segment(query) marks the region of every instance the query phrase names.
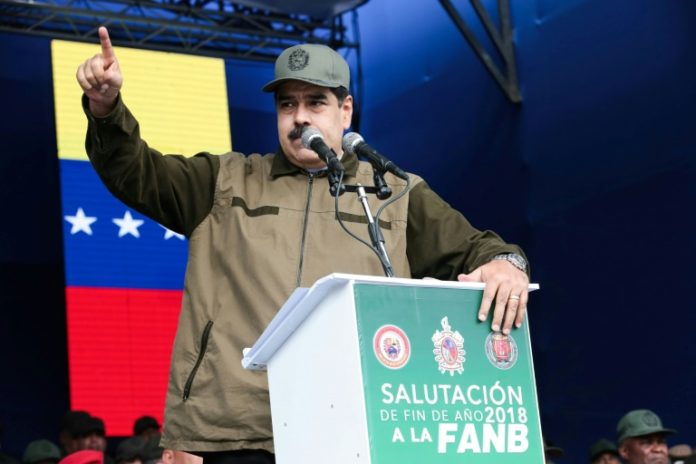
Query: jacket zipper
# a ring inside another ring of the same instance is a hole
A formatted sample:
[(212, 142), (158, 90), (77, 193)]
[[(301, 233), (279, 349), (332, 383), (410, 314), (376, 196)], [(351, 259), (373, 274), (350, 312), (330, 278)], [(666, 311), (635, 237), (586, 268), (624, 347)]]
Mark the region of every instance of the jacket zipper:
[(201, 364), (203, 360), (206, 351), (210, 333), (211, 329), (212, 329), (213, 321), (208, 321), (204, 329), (201, 339), (201, 344), (198, 356), (195, 364), (191, 372), (188, 377), (184, 387), (183, 397), (183, 401), (185, 401), (189, 398), (192, 385), (194, 379), (197, 371)]
[(305, 207), (304, 216), (302, 235), (300, 251), (299, 262), (296, 283), (296, 287), (300, 287), (301, 283), (303, 266), (304, 251), (307, 231), (308, 220), (308, 216), (311, 200), (313, 187), (314, 173), (308, 173), (308, 185), (307, 198)]

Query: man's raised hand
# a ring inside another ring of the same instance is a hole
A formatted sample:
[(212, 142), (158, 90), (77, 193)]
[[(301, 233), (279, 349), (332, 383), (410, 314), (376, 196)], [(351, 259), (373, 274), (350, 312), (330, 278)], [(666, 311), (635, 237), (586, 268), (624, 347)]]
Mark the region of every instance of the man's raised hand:
[(78, 67), (76, 75), (78, 82), (85, 94), (89, 99), (90, 110), (95, 117), (105, 117), (113, 108), (123, 83), (123, 79), (106, 27), (99, 27), (99, 34), (101, 45), (101, 52), (88, 59)]

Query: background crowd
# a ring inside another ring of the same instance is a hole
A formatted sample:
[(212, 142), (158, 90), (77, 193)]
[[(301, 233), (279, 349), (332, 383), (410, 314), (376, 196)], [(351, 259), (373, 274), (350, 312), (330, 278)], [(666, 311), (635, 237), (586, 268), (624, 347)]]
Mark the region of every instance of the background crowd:
[[(2, 431), (0, 427), (0, 464), (202, 464), (204, 459), (192, 454), (159, 447), (161, 426), (155, 418), (144, 415), (133, 422), (133, 436), (107, 439), (104, 421), (84, 411), (69, 411), (62, 419), (57, 435), (57, 443), (44, 438), (34, 440), (27, 444), (23, 456), (15, 457), (2, 453)], [(661, 419), (655, 412), (645, 409), (631, 410), (618, 420), (616, 427), (616, 436), (612, 439), (600, 438), (588, 447), (587, 464), (696, 464), (696, 449), (683, 441), (691, 437), (664, 426)], [(547, 440), (545, 446), (546, 464), (565, 463), (563, 448)]]
[(107, 441), (106, 427), (103, 420), (84, 411), (68, 411), (62, 419), (57, 435), (57, 442), (44, 438), (34, 440), (27, 444), (22, 457), (13, 457), (1, 452), (2, 429), (0, 427), (0, 464), (177, 464), (202, 464), (202, 458), (188, 453), (160, 447), (160, 425), (155, 418), (148, 416), (139, 417), (133, 424), (133, 435), (116, 440), (110, 437)]
[[(587, 462), (593, 464), (696, 464), (696, 452), (689, 444), (668, 445), (668, 438), (678, 434), (676, 430), (664, 426), (659, 416), (651, 410), (643, 409), (631, 410), (620, 418), (616, 426), (616, 442), (602, 437), (589, 447)], [(557, 461), (563, 462), (564, 453), (563, 449), (545, 441), (545, 452), (546, 464), (552, 464)]]

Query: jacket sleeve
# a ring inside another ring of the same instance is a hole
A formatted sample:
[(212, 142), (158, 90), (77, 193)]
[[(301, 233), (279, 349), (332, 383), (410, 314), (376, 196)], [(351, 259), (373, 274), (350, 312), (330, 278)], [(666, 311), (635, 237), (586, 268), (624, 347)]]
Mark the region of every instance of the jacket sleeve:
[(88, 156), (97, 173), (109, 191), (125, 204), (174, 231), (189, 236), (195, 228), (210, 212), (214, 199), (216, 178), (219, 168), (219, 158), (204, 152), (190, 158), (180, 155), (164, 155), (148, 146), (140, 137), (139, 124), (119, 96), (115, 107), (110, 114), (103, 118), (95, 118), (89, 110), (88, 99), (83, 95), (82, 105), (88, 119), (88, 127), (85, 144)]
[(470, 272), (489, 261), (495, 256), (502, 253), (515, 253), (525, 256), (518, 246), (505, 243), (498, 235), (491, 231), (480, 231), (473, 227), (463, 215), (453, 208), (421, 181), (413, 187), (409, 195), (407, 230), (407, 255), (413, 278), (431, 277), (446, 280), (456, 280), (457, 274)]

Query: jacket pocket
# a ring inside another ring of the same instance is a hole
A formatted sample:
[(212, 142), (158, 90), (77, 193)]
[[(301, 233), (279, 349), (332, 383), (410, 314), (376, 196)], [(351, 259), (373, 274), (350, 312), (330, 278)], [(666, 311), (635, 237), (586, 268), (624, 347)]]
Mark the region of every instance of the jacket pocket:
[(189, 398), (191, 390), (192, 385), (197, 372), (202, 362), (205, 355), (210, 334), (213, 325), (213, 321), (208, 321), (205, 327), (201, 338), (201, 342), (198, 356), (196, 361), (187, 379), (184, 387), (183, 396), (183, 401), (185, 401)]

